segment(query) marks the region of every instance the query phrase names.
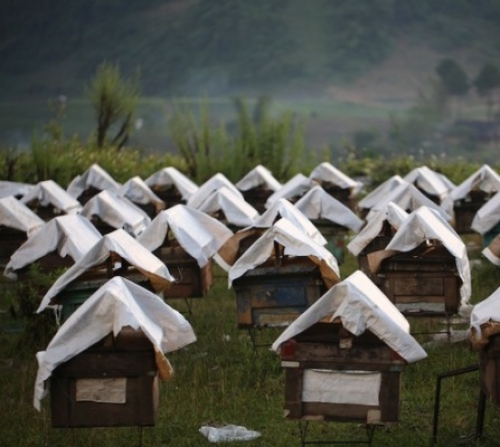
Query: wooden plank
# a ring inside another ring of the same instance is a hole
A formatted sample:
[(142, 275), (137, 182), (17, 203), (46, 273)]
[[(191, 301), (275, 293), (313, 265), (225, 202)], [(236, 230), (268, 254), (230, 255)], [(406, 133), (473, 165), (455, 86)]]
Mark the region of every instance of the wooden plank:
[(297, 419), (302, 417), (302, 398), (303, 376), (303, 370), (299, 368), (285, 368), (285, 402), (284, 406), (285, 410), (285, 418)]

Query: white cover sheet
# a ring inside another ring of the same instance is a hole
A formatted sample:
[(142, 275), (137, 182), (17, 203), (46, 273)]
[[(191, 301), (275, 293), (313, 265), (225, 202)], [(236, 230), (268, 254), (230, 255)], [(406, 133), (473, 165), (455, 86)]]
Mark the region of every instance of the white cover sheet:
[(398, 175), (394, 175), (382, 183), (361, 199), (358, 203), (359, 208), (368, 210), (378, 203), (385, 200), (388, 195), (394, 190), (402, 184), (406, 182), (402, 177)]
[(245, 191), (250, 190), (256, 188), (261, 188), (265, 190), (269, 190), (276, 191), (280, 189), (282, 185), (279, 181), (275, 179), (270, 170), (265, 167), (261, 165), (257, 165), (255, 168), (250, 171), (242, 178), (235, 184), (236, 188), (241, 191)]
[(22, 197), (36, 187), (34, 185), (25, 183), (8, 181), (4, 180), (0, 180), (0, 198), (9, 197), (7, 196)]
[(173, 167), (166, 167), (154, 173), (145, 180), (145, 182), (151, 189), (157, 186), (174, 187), (180, 193), (183, 200), (186, 201), (198, 190), (198, 186), (186, 176), (175, 168)]
[(74, 178), (67, 187), (67, 191), (72, 197), (77, 198), (86, 190), (92, 187), (93, 188), (99, 190), (109, 190), (118, 193), (121, 185), (116, 181), (101, 167), (97, 164), (94, 164), (82, 174)]
[(278, 353), (283, 343), (306, 330), (314, 324), (326, 318), (331, 321), (339, 318), (344, 328), (357, 337), (366, 331), (370, 331), (397, 353), (409, 363), (415, 362), (426, 358), (427, 354), (409, 332), (409, 323), (396, 307), (364, 273), (358, 270), (352, 274), (346, 279), (330, 288), (322, 297), (302, 313), (273, 343), (271, 349)]
[(449, 223), (444, 220), (441, 216), (432, 209), (425, 207), (421, 207), (410, 214), (402, 224), (386, 248), (387, 251), (395, 250), (401, 252), (408, 252), (420, 245), (427, 240), (438, 239), (455, 258), (458, 273), (463, 282), (460, 290), (461, 296), (461, 305), (466, 307), (469, 303), (471, 295), (471, 273), (469, 260), (465, 244)]
[(51, 206), (62, 213), (70, 214), (79, 212), (82, 208), (82, 205), (78, 201), (59, 185), (52, 180), (49, 180), (40, 182), (25, 195), (22, 197), (21, 202), (29, 206), (30, 202), (37, 201), (42, 206), (46, 207)]
[(266, 209), (270, 208), (274, 202), (281, 198), (287, 199), (291, 199), (296, 196), (301, 196), (310, 189), (318, 184), (317, 182), (311, 179), (300, 173), (299, 173), (286, 182), (280, 189), (276, 191), (270, 196), (268, 198), (265, 205)]
[(181, 247), (189, 254), (196, 259), (200, 267), (204, 267), (212, 257), (216, 255), (218, 251), (233, 234), (224, 224), (202, 212), (184, 205), (177, 205), (159, 213), (152, 221), (150, 225), (137, 237), (137, 241), (144, 245), (148, 250), (153, 251), (161, 246), (170, 229)]
[(145, 276), (150, 280), (157, 291), (161, 291), (170, 286), (175, 280), (164, 264), (145, 247), (123, 230), (119, 229), (112, 232), (104, 236), (77, 262), (67, 270), (64, 274), (60, 276), (47, 292), (43, 298), (39, 307), (36, 312), (39, 313), (48, 307), (53, 307), (50, 302), (73, 281), (91, 268), (103, 264), (114, 252), (127, 261), (130, 265), (135, 267)]
[(47, 394), (45, 383), (56, 367), (79, 354), (111, 333), (118, 335), (122, 329), (128, 326), (136, 330), (141, 329), (154, 347), (155, 351), (161, 355), (181, 348), (196, 341), (196, 337), (190, 324), (180, 313), (172, 308), (156, 295), (128, 280), (120, 277), (115, 277), (108, 281), (91, 296), (65, 321), (49, 344), (46, 350), (37, 353), (38, 369), (35, 385), (34, 400), (34, 407), (40, 411), (42, 398)]
[(316, 242), (287, 219), (283, 218), (279, 220), (251, 245), (231, 267), (228, 273), (228, 279), (229, 287), (231, 287), (233, 280), (243, 275), (249, 270), (253, 269), (264, 262), (271, 257), (275, 241), (284, 247), (284, 254), (290, 256), (310, 257), (312, 259), (317, 261), (323, 267), (322, 274), (325, 278), (325, 274), (335, 282), (339, 281), (340, 275), (338, 264), (333, 254), (324, 247)]
[(386, 210), (381, 210), (368, 221), (366, 225), (351, 241), (347, 246), (347, 248), (353, 256), (358, 256), (361, 251), (375, 238), (379, 235), (383, 228), (384, 222), (387, 221), (396, 231), (408, 216), (407, 212), (393, 202), (389, 202), (387, 205)]
[(159, 210), (164, 209), (165, 207), (165, 202), (158, 197), (145, 182), (138, 176), (134, 176), (122, 185), (119, 193), (134, 203), (143, 205), (152, 204)]
[(9, 196), (0, 199), (0, 225), (18, 230), (26, 233), (28, 237), (44, 225), (45, 222), (30, 209), (20, 201), (13, 196)]
[(260, 216), (258, 211), (240, 196), (233, 193), (233, 191), (224, 186), (205, 197), (207, 198), (198, 206), (198, 210), (210, 215), (220, 211), (223, 213), (228, 223), (241, 228), (252, 226)]
[(477, 212), (473, 219), (471, 225), (471, 229), (482, 235), (486, 233), (494, 227), (500, 222), (500, 192), (497, 192), (494, 196), (489, 199)]
[(481, 329), (481, 325), (489, 322), (500, 323), (500, 286), (488, 297), (484, 300), (474, 305), (471, 312), (470, 321), (471, 327), (475, 329), (476, 337), (479, 341), (482, 335)]
[(81, 214), (90, 220), (94, 215), (100, 218), (104, 222), (116, 229), (123, 229), (136, 238), (150, 223), (152, 219), (141, 209), (126, 198), (116, 193), (105, 190), (99, 193), (90, 199), (81, 210)]
[(364, 223), (352, 210), (329, 194), (319, 185), (312, 188), (300, 199), (295, 203), (295, 207), (301, 211), (310, 220), (320, 219), (328, 220), (334, 223), (356, 232), (360, 230)]
[(197, 191), (191, 195), (186, 204), (194, 208), (199, 208), (207, 198), (209, 196), (215, 191), (219, 190), (223, 187), (227, 187), (229, 189), (237, 196), (244, 200), (244, 198), (241, 192), (221, 173), (217, 173), (199, 187)]
[(4, 271), (4, 275), (13, 279), (17, 278), (14, 272), (36, 261), (46, 255), (56, 251), (62, 258), (69, 256), (76, 262), (82, 258), (87, 251), (91, 248), (100, 240), (102, 236), (89, 220), (82, 216), (77, 214), (56, 217), (47, 222), (13, 253)]
[(363, 186), (363, 183), (352, 179), (328, 162), (323, 162), (314, 169), (308, 177), (320, 183), (327, 182), (337, 186), (342, 189), (349, 189), (351, 192), (350, 197), (352, 198), (357, 196)]

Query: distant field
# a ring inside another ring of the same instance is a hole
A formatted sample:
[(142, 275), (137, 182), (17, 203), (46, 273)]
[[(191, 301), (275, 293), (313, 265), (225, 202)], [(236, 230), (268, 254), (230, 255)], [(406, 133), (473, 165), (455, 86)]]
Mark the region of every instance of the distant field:
[[(273, 100), (273, 107), (278, 115), (287, 111), (295, 112), (305, 124), (307, 142), (311, 148), (321, 148), (335, 140), (350, 135), (355, 129), (376, 127), (383, 128), (387, 125), (388, 114), (403, 110), (402, 106), (396, 106), (392, 104), (368, 105), (358, 104), (346, 101), (336, 101), (327, 98), (323, 99), (307, 99)], [(54, 115), (46, 101), (25, 101), (23, 102), (0, 102), (0, 147), (6, 147), (27, 149), (34, 134), (42, 135), (44, 126)], [(167, 121), (174, 107), (174, 100), (167, 98), (142, 98), (138, 110), (138, 127), (131, 140), (131, 144), (153, 152), (171, 149)], [(70, 135), (77, 133), (85, 139), (91, 136), (94, 125), (93, 111), (86, 100), (69, 98), (65, 116), (62, 121), (66, 134)], [(210, 113), (214, 120), (222, 120), (228, 124), (235, 116), (231, 98), (210, 98)], [(175, 101), (186, 105), (196, 112), (200, 107), (202, 98), (180, 98)]]

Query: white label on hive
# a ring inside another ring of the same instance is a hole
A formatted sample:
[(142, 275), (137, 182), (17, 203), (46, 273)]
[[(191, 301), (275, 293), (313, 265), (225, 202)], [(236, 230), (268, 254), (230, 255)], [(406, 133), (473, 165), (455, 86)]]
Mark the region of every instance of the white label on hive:
[(379, 395), (381, 384), (381, 373), (368, 371), (347, 371), (319, 370), (305, 369), (303, 376), (303, 385), (302, 398), (303, 402), (319, 402), (326, 403), (372, 405), (375, 406), (379, 405)]
[(76, 401), (89, 401), (103, 403), (107, 403), (124, 404), (126, 401), (126, 378), (107, 378), (103, 379), (76, 379)]

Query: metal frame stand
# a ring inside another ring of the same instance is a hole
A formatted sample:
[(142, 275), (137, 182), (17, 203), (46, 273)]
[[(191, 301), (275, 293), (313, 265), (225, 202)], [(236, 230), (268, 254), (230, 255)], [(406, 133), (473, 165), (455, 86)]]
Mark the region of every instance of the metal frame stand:
[(307, 430), (309, 421), (303, 421), (299, 421), (299, 426), (301, 441), (301, 447), (305, 447), (307, 445), (330, 445), (347, 444), (351, 445), (358, 444), (365, 444), (371, 447), (377, 425), (366, 424), (364, 426), (366, 430), (366, 439), (340, 440), (306, 440), (307, 436)]
[[(437, 440), (440, 406), (441, 390), (441, 383), (444, 378), (454, 377), (472, 372), (479, 371), (479, 364), (472, 364), (472, 365), (438, 374), (436, 386), (433, 423), (432, 444), (435, 444)], [(486, 402), (486, 397), (480, 388), (478, 404), (475, 433), (466, 438), (477, 440), (483, 439), (484, 417)]]

